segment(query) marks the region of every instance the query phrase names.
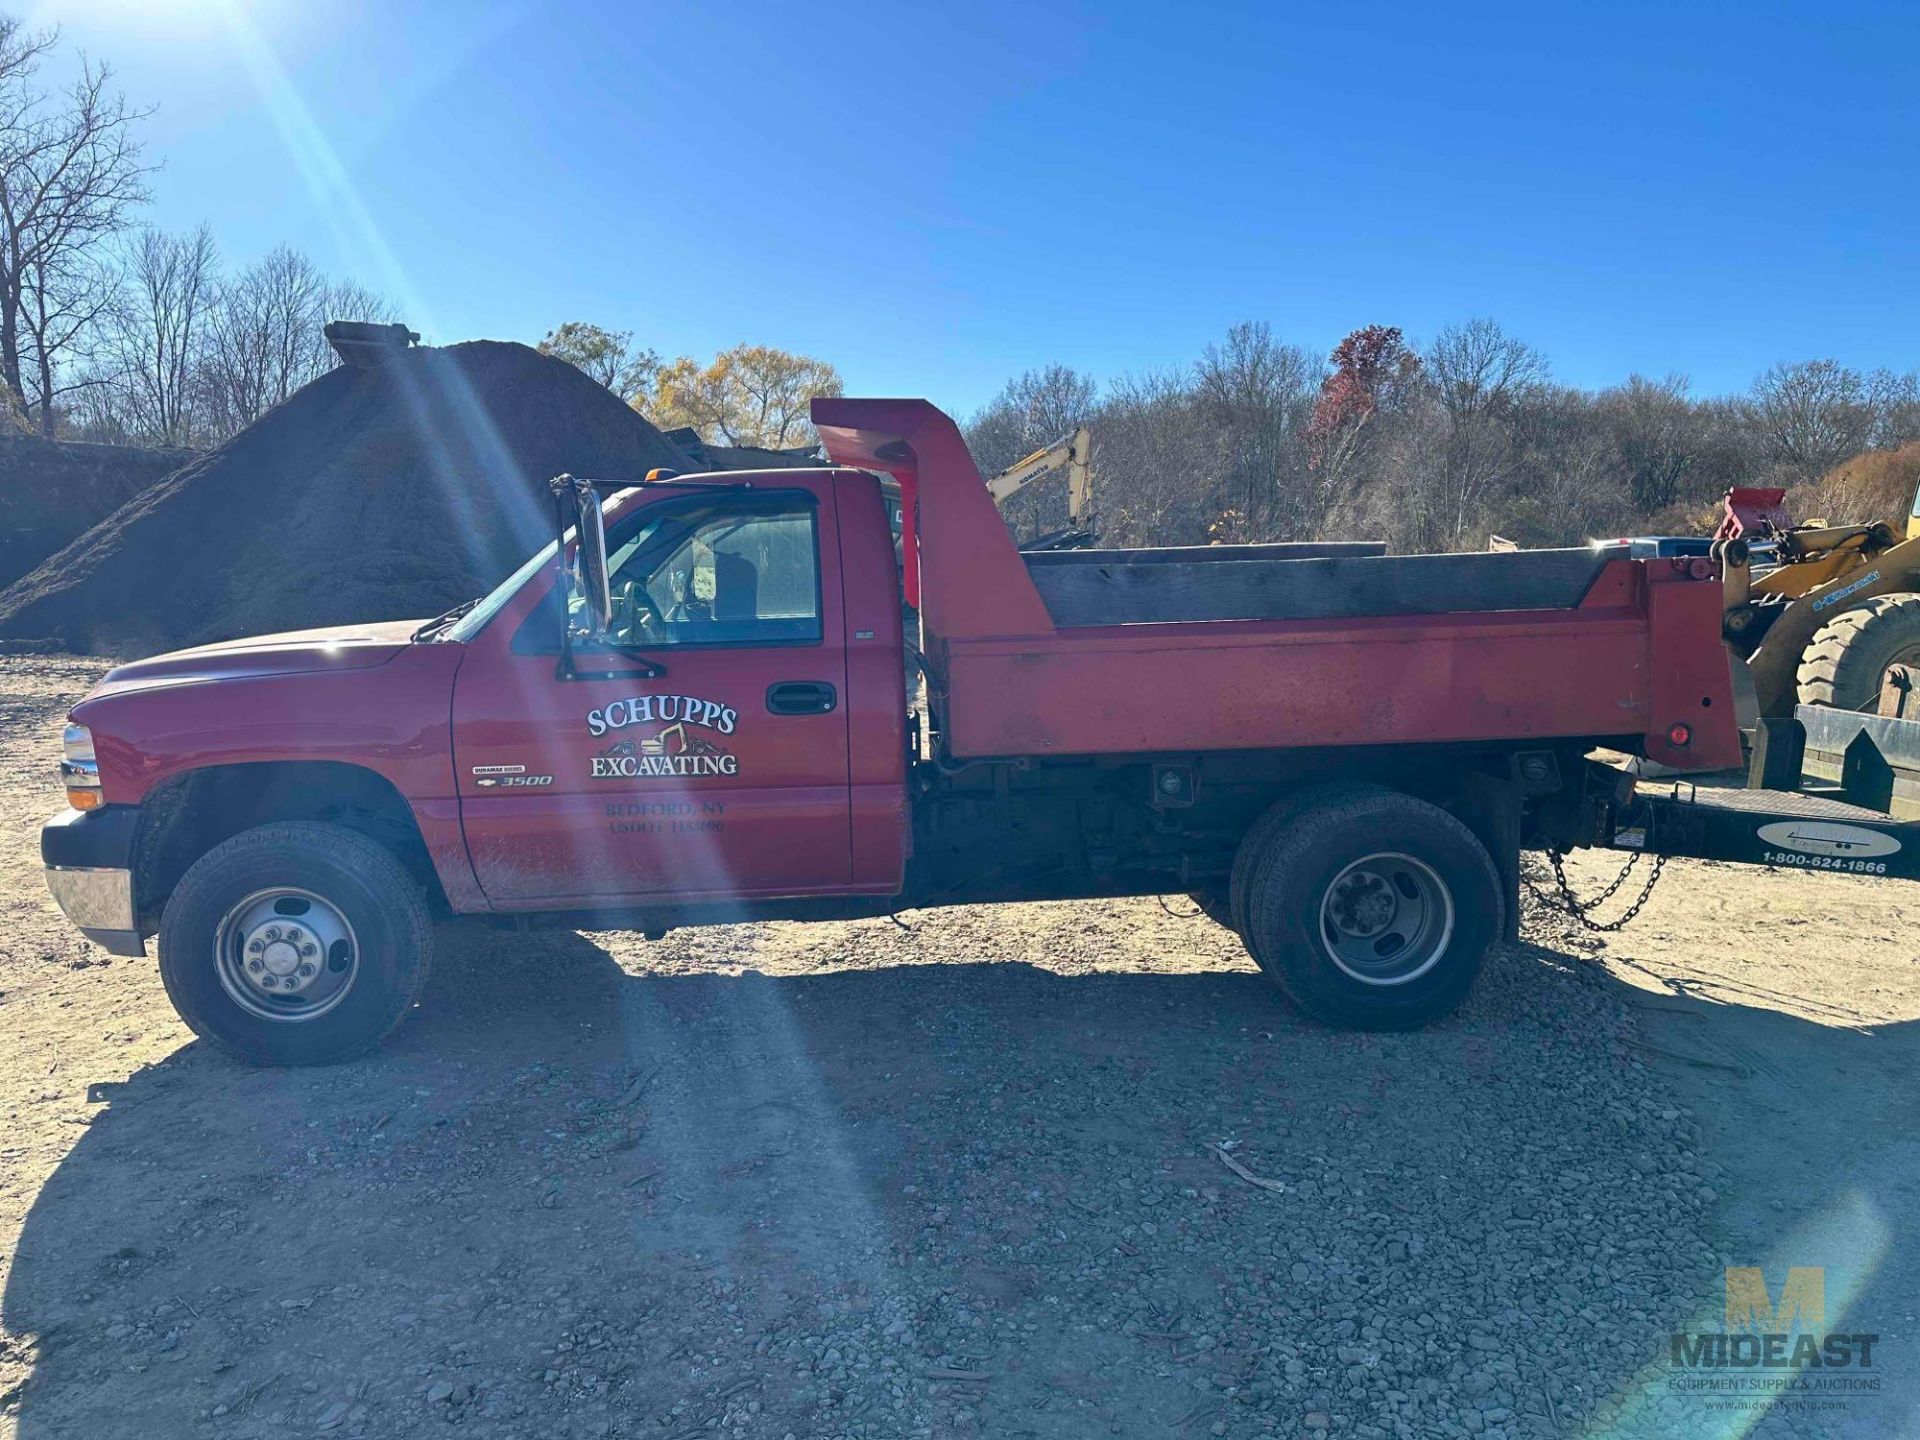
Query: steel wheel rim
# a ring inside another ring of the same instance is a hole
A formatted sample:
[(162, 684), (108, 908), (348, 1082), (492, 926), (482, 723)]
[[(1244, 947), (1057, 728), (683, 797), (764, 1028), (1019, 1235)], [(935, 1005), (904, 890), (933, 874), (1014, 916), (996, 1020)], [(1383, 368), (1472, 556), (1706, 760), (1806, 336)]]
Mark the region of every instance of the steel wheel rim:
[(1400, 852), (1378, 852), (1349, 863), (1331, 880), (1323, 893), (1319, 917), (1322, 942), (1332, 962), (1346, 975), (1362, 984), (1384, 986), (1407, 984), (1428, 972), (1445, 953), (1455, 926), (1455, 911), (1449, 888), (1428, 863)]
[(232, 906), (222, 918), (214, 940), (215, 969), (224, 991), (233, 1002), (257, 1018), (280, 1023), (305, 1023), (319, 1018), (335, 1008), (352, 989), (360, 964), (360, 947), (351, 925), (339, 907), (313, 891), (294, 886), (277, 886), (253, 892)]
[(1910, 645), (1898, 651), (1885, 662), (1880, 671), (1879, 682), (1874, 694), (1861, 709), (1865, 713), (1872, 713), (1877, 709), (1880, 697), (1886, 690), (1888, 677), (1894, 668), (1903, 666), (1912, 669), (1920, 669), (1920, 645)]

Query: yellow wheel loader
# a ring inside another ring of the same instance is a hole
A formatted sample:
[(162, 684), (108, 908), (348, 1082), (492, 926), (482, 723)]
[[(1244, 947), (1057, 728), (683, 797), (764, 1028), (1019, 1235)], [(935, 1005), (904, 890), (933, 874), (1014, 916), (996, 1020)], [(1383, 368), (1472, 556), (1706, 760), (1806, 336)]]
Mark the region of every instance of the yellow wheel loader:
[(1723, 520), (1709, 551), (1721, 564), (1725, 593), (1724, 632), (1729, 647), (1747, 662), (1761, 716), (1792, 716), (1796, 704), (1851, 710), (1875, 710), (1892, 666), (1920, 667), (1920, 495), (1902, 537), (1887, 523), (1849, 526), (1795, 525), (1786, 512), (1782, 489), (1736, 488), (1728, 492)]

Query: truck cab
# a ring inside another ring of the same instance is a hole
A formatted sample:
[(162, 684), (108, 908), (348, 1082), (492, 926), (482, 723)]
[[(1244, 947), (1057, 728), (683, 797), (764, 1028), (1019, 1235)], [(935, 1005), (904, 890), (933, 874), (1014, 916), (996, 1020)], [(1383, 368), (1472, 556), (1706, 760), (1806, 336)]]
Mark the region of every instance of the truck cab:
[(545, 564), (458, 620), (446, 638), (465, 648), (450, 707), (455, 784), (474, 877), (491, 907), (503, 911), (869, 894), (890, 895), (900, 889), (906, 844), (904, 656), (898, 572), (880, 480), (867, 472), (795, 471), (732, 482), (669, 479), (622, 494), (604, 517), (608, 616), (584, 634), (562, 600), (554, 567)]

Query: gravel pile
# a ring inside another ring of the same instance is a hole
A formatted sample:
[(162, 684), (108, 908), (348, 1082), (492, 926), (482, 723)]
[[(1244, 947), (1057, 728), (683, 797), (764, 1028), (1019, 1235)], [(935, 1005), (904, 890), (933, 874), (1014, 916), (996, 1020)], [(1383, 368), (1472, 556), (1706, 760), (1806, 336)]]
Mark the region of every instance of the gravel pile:
[(547, 479), (563, 471), (636, 482), (657, 465), (688, 469), (688, 460), (636, 412), (570, 365), (519, 344), (479, 341), (407, 351), (377, 368), (335, 368), (235, 437), (152, 486), (0, 592), (0, 639), (58, 638), (71, 647), (113, 654), (140, 653), (262, 632), (434, 614), (488, 589), (552, 535)]
[(194, 458), (192, 450), (65, 442), (9, 433), (0, 435), (0, 586), (7, 585), (152, 484)]

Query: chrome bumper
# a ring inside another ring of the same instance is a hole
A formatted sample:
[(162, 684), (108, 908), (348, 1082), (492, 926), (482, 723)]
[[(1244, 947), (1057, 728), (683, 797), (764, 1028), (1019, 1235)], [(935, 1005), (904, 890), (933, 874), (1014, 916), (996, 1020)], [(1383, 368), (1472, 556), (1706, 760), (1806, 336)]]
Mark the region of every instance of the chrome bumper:
[(49, 890), (64, 914), (88, 939), (115, 955), (145, 956), (145, 946), (137, 928), (132, 871), (123, 869), (48, 865), (43, 869)]

